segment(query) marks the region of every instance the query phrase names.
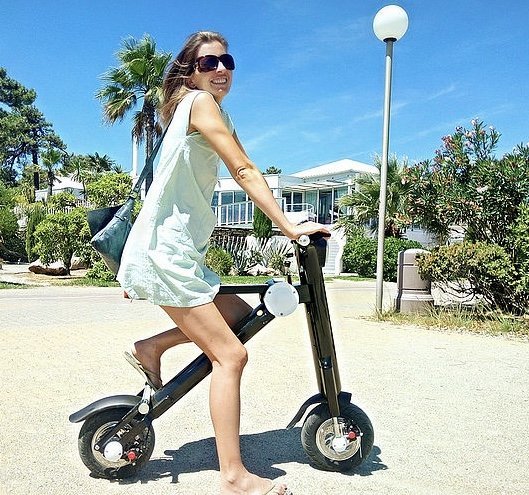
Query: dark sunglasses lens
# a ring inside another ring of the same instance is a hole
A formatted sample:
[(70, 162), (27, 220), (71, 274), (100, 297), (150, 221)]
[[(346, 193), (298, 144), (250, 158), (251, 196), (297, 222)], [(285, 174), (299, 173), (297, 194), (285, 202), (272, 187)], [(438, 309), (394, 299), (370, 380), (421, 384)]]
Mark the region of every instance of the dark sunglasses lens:
[(219, 60), (216, 56), (210, 55), (212, 56), (207, 56), (201, 57), (198, 61), (198, 68), (200, 72), (207, 72), (212, 71), (217, 69), (218, 65), (218, 60)]
[(219, 57), (219, 59), (227, 70), (233, 70), (235, 69), (235, 65), (234, 58), (229, 54), (224, 54)]

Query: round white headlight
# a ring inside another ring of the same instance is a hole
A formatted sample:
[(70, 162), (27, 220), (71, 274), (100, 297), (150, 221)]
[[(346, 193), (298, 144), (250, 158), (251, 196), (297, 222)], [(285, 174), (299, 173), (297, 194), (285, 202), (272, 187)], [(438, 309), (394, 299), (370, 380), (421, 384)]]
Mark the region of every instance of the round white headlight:
[(278, 282), (271, 285), (267, 290), (264, 297), (264, 303), (267, 309), (275, 316), (287, 316), (294, 312), (299, 303), (299, 296), (297, 290), (291, 285), (286, 282)]

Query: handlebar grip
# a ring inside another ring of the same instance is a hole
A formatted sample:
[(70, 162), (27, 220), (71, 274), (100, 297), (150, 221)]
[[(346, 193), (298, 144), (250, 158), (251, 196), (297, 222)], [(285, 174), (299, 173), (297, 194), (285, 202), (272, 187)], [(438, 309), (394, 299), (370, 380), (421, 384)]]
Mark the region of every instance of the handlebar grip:
[(307, 235), (302, 235), (298, 238), (297, 243), (300, 245), (304, 247), (308, 246), (310, 242), (310, 237)]
[(301, 235), (296, 242), (300, 245), (304, 247), (308, 246), (311, 242), (317, 241), (323, 238), (329, 237), (322, 232), (315, 232), (315, 233), (308, 235)]

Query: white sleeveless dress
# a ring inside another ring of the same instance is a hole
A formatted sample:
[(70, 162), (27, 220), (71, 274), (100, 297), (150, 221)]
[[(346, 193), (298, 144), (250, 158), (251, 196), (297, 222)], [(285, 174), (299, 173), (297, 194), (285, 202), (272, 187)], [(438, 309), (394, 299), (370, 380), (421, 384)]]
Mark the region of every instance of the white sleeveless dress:
[[(179, 104), (165, 136), (156, 173), (139, 215), (134, 223), (124, 250), (117, 279), (131, 299), (149, 299), (153, 304), (180, 307), (192, 307), (212, 302), (219, 290), (220, 278), (203, 264), (210, 237), (216, 223), (216, 218), (211, 207), (212, 196), (217, 182), (220, 158), (198, 131), (187, 135), (191, 108), (194, 100), (201, 91), (191, 91)], [(220, 109), (221, 115), (229, 130), (233, 134), (233, 125), (229, 116), (224, 110)]]

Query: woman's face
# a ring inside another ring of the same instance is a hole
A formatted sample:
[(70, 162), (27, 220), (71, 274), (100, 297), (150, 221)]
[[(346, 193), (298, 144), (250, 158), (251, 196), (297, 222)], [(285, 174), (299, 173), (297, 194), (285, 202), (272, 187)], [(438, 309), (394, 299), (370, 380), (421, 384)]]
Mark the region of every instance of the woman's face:
[[(196, 67), (191, 77), (191, 83), (198, 89), (209, 92), (220, 105), (222, 100), (228, 93), (231, 87), (232, 79), (232, 71), (225, 68), (221, 61), (219, 61), (217, 69), (206, 72), (199, 72)], [(197, 59), (202, 56), (209, 55), (213, 55), (220, 56), (226, 54), (226, 49), (220, 42), (216, 41), (202, 44), (197, 53)]]

